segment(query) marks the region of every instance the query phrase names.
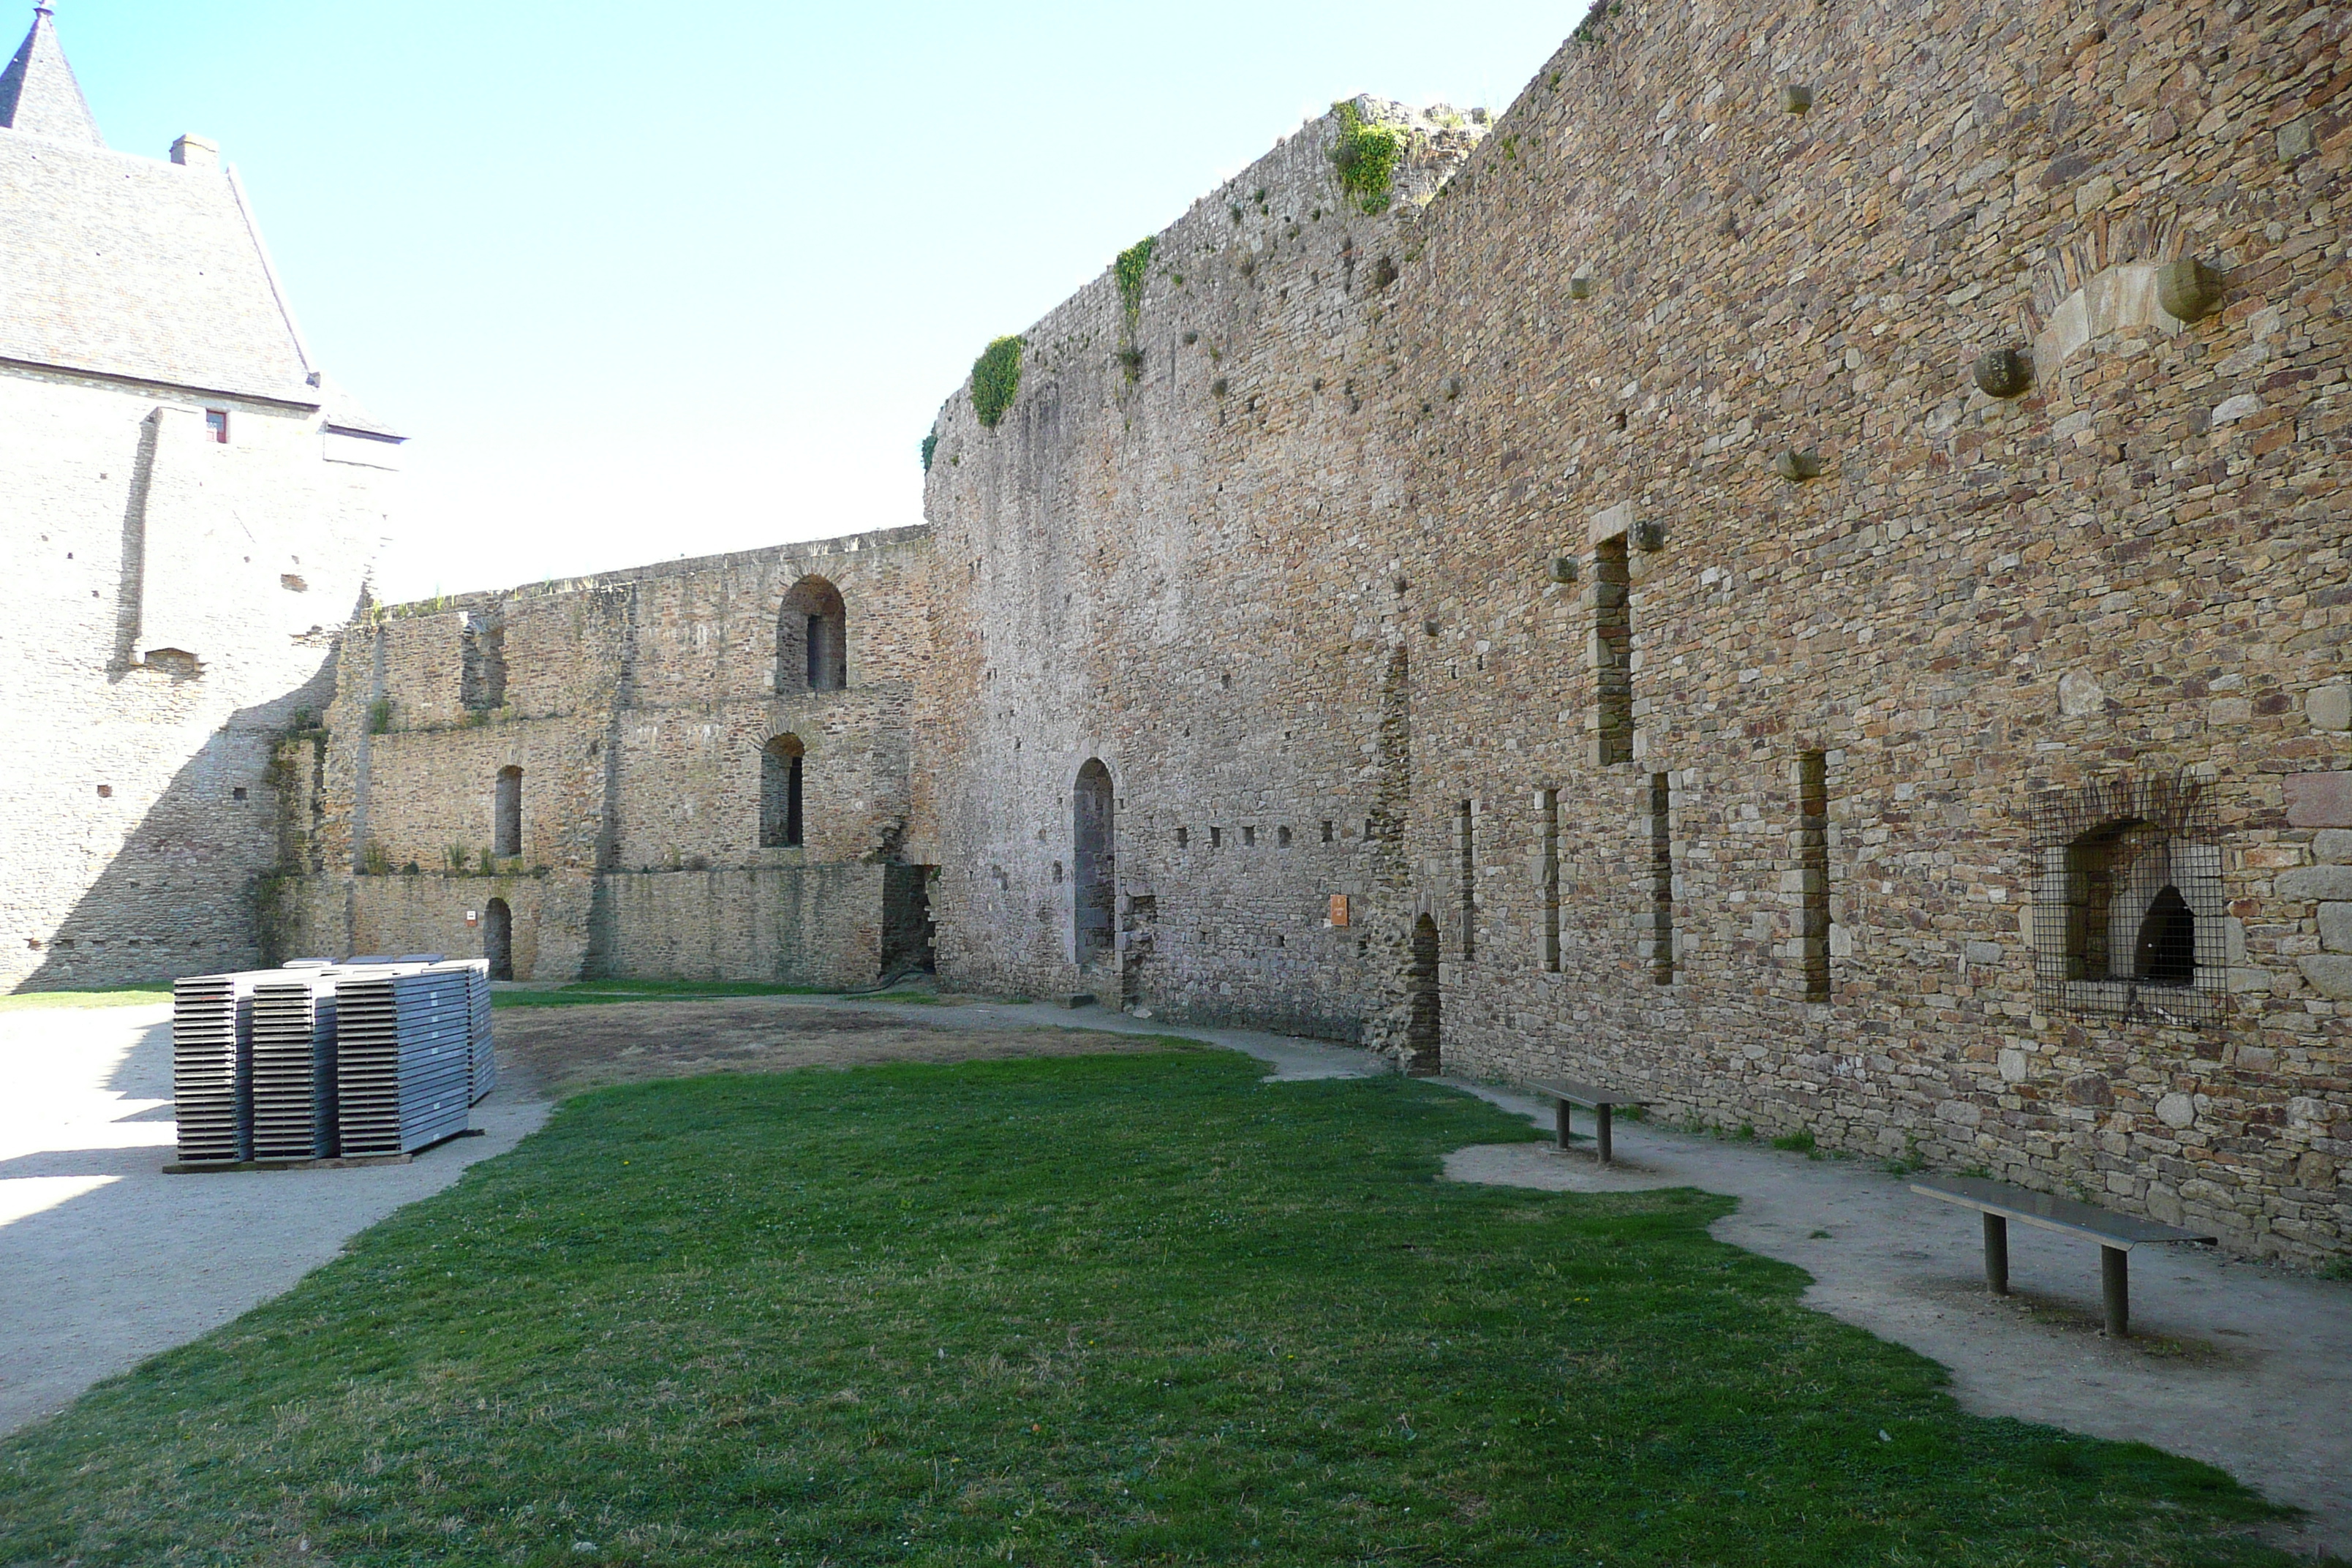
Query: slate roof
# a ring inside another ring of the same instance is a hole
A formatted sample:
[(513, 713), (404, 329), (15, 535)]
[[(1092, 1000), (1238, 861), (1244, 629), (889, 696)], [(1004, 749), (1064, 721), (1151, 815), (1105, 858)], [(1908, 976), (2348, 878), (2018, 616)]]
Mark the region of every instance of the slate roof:
[(55, 35), (48, 5), (37, 6), (35, 24), (0, 79), (0, 127), (58, 140), (103, 146), (102, 137)]
[(104, 147), (43, 8), (0, 86), (7, 129), (0, 130), (0, 359), (157, 383), (195, 391), (255, 396), (327, 410), (336, 427), (390, 436), (344, 395), (321, 388), (233, 170), (136, 157)]

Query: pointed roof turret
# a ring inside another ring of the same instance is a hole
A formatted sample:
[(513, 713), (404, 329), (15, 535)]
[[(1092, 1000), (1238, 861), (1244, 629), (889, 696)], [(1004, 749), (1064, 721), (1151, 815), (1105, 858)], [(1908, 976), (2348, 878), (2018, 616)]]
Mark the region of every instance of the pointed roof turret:
[(104, 142), (55, 33), (50, 5), (37, 4), (33, 26), (0, 79), (0, 127), (50, 139), (104, 146)]

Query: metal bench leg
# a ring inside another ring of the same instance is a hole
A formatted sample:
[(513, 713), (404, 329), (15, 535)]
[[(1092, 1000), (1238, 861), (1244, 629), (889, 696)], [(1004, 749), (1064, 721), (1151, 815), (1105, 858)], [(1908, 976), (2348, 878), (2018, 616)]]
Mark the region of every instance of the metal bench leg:
[(1569, 1149), (1571, 1142), (1571, 1117), (1570, 1102), (1565, 1098), (1556, 1100), (1557, 1113), (1557, 1144), (1563, 1150)]
[(1988, 1284), (1992, 1292), (2004, 1295), (2009, 1294), (2008, 1222), (2005, 1216), (1989, 1212), (1981, 1214), (1984, 1251), (1984, 1267)]
[(1612, 1108), (1604, 1104), (1597, 1108), (1598, 1163), (1602, 1165), (1611, 1164), (1612, 1156)]
[(2102, 1282), (2106, 1331), (2109, 1337), (2118, 1339), (2128, 1337), (2128, 1249), (2102, 1246)]

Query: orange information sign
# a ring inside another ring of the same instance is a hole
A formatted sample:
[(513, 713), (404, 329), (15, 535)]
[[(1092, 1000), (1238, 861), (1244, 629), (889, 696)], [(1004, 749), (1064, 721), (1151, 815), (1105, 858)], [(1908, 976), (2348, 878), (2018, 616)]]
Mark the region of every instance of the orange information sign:
[(1349, 923), (1349, 900), (1347, 894), (1334, 894), (1329, 897), (1328, 907), (1329, 910), (1328, 922), (1334, 928), (1347, 927)]

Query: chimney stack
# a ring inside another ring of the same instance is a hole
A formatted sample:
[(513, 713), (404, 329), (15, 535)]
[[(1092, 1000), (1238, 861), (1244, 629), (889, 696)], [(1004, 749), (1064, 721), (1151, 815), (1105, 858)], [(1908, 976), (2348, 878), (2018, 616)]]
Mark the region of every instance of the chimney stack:
[(218, 163), (218, 144), (210, 139), (192, 133), (181, 135), (172, 145), (171, 160), (173, 163), (194, 167), (215, 167)]

